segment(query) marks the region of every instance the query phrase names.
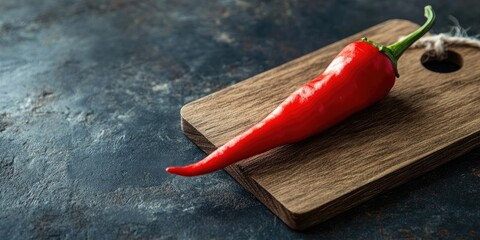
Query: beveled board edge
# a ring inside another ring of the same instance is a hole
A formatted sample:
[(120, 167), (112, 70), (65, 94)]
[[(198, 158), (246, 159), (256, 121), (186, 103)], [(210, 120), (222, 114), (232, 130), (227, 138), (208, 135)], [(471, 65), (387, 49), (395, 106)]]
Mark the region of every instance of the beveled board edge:
[(439, 147), (437, 149), (420, 156), (409, 164), (389, 173), (377, 178), (372, 180), (368, 183), (336, 199), (308, 212), (302, 213), (291, 213), (291, 218), (296, 220), (295, 224), (287, 223), (292, 228), (298, 230), (302, 230), (327, 220), (364, 202), (378, 195), (383, 192), (387, 191), (416, 178), (446, 163), (459, 157), (480, 146), (480, 130), (469, 135)]

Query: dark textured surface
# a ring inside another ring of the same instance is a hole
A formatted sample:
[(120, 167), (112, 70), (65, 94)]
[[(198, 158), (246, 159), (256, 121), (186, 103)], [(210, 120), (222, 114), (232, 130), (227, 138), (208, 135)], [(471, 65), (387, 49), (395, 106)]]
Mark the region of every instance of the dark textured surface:
[[(260, 3), (249, 1), (189, 1), (117, 0), (47, 1), (1, 0), (0, 5), (0, 214), (0, 238), (195, 238), (322, 238), (329, 239), (366, 238), (480, 238), (480, 153), (478, 149), (422, 177), (393, 190), (305, 232), (294, 232), (287, 227), (224, 172), (188, 179), (165, 174), (164, 167), (174, 164), (184, 164), (201, 159), (205, 155), (180, 132), (179, 110), (183, 104), (266, 70), (390, 18), (402, 18), (421, 23), (424, 3), (419, 1), (400, 1), (396, 4), (366, 1), (267, 1)], [(453, 15), (474, 34), (480, 32), (480, 8), (476, 1), (432, 1), (439, 17), (435, 32), (448, 31), (448, 14)]]

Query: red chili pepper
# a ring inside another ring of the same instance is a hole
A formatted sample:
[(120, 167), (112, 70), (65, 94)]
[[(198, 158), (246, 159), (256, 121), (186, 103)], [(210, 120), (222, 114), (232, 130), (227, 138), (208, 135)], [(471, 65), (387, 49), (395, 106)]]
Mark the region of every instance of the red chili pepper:
[(307, 83), (291, 95), (263, 120), (246, 131), (232, 139), (199, 162), (183, 167), (170, 167), (165, 170), (170, 173), (185, 176), (193, 176), (205, 174), (221, 169), (233, 163), (269, 150), (279, 146), (296, 142), (318, 133), (336, 124), (357, 112), (384, 98), (393, 86), (397, 75), (396, 64), (398, 59), (407, 48), (432, 28), (435, 18), (435, 14), (431, 6), (425, 6), (425, 15), (427, 19), (425, 24), (402, 40), (392, 45), (385, 47), (364, 38), (360, 41), (354, 42), (346, 46), (336, 57), (322, 74)]

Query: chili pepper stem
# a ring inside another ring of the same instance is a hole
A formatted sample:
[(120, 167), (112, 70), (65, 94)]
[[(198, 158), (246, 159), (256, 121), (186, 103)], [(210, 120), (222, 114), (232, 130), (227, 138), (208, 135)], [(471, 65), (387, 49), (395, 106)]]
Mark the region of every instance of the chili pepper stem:
[(435, 13), (430, 5), (429, 5), (425, 7), (425, 16), (427, 20), (424, 25), (420, 27), (420, 28), (413, 32), (403, 39), (387, 47), (386, 48), (390, 49), (395, 59), (399, 59), (406, 49), (425, 34), (431, 29), (436, 19), (436, 17)]
[(436, 19), (436, 15), (431, 6), (427, 5), (425, 8), (425, 16), (428, 20), (420, 28), (413, 32), (403, 39), (395, 43), (388, 46), (383, 46), (376, 43), (365, 38), (362, 38), (362, 41), (369, 43), (378, 48), (382, 52), (388, 56), (394, 65), (395, 71), (396, 76), (399, 77), (397, 66), (397, 62), (401, 55), (416, 41), (429, 31), (432, 27)]

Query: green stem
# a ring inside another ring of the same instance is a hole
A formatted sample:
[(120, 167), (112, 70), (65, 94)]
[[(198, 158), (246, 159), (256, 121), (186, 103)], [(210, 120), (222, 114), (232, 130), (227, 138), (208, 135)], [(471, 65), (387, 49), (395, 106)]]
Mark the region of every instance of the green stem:
[(391, 51), (395, 59), (398, 60), (403, 53), (407, 49), (416, 41), (429, 31), (432, 27), (435, 21), (436, 17), (435, 13), (430, 5), (429, 5), (425, 7), (425, 16), (427, 20), (424, 25), (420, 27), (420, 28), (413, 32), (403, 39), (393, 44), (386, 47), (387, 48)]
[(436, 18), (435, 13), (430, 5), (425, 7), (425, 16), (427, 20), (424, 25), (420, 27), (420, 28), (413, 32), (403, 39), (391, 45), (387, 46), (383, 46), (371, 41), (364, 38), (362, 40), (371, 44), (378, 48), (382, 52), (388, 56), (394, 65), (396, 76), (399, 77), (397, 67), (397, 62), (401, 55), (416, 41), (429, 31), (432, 27), (435, 22)]

